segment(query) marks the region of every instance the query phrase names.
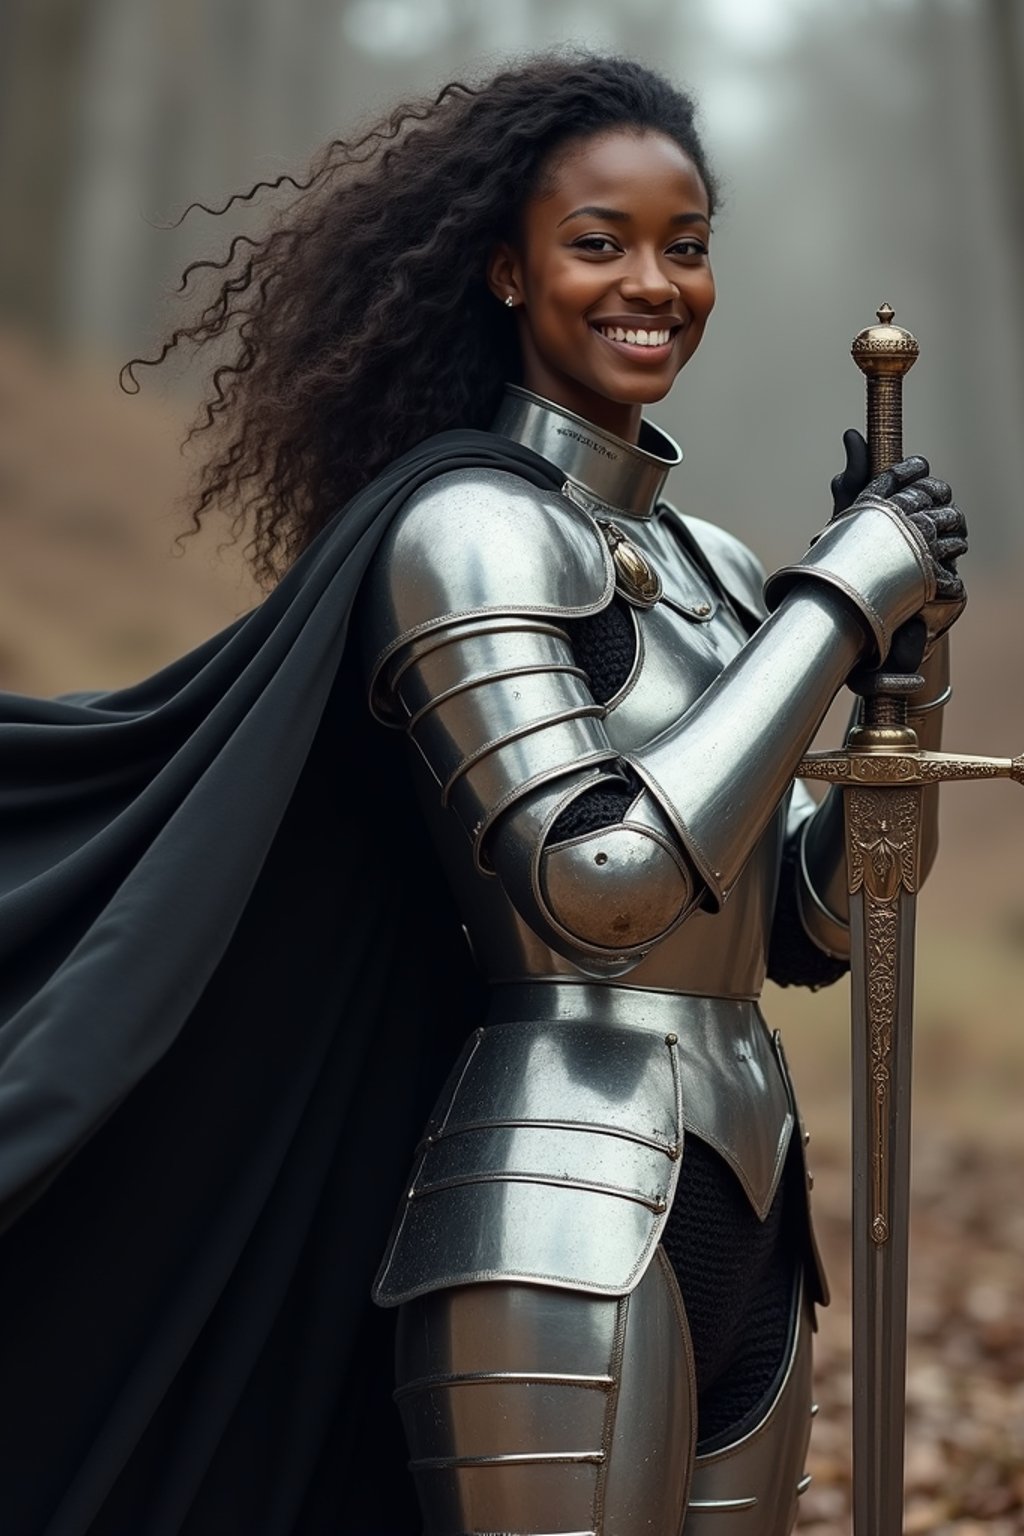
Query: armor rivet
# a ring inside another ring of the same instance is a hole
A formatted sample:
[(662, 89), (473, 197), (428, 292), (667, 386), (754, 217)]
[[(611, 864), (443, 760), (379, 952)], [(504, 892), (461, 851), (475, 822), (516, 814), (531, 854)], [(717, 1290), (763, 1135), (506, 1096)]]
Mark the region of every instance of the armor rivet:
[(415, 1198), (415, 1188), (409, 1188), (407, 1195), (407, 1199), (411, 1201)]
[(809, 1144), (810, 1138), (810, 1133), (805, 1130), (803, 1134), (803, 1142), (806, 1147)]
[(816, 1402), (811, 1404), (810, 1415), (812, 1418), (817, 1416), (820, 1410), (820, 1405)]
[(705, 616), (711, 613), (711, 605), (705, 602), (699, 604), (694, 608), (694, 612), (698, 615)]
[(670, 1033), (665, 1036), (665, 1043), (670, 1046), (675, 1046), (678, 1042), (678, 1036), (674, 1033)]
[(661, 1214), (665, 1212), (667, 1208), (667, 1202), (663, 1199), (659, 1199), (654, 1204), (654, 1212), (657, 1214)]
[(595, 855), (594, 861), (596, 865), (602, 866), (608, 863), (608, 856), (605, 852), (600, 852)]

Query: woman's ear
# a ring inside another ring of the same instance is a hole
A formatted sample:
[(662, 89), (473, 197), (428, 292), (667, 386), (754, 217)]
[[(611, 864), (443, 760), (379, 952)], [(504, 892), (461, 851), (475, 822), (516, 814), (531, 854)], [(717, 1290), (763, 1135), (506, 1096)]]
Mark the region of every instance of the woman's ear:
[(514, 305), (519, 305), (523, 298), (519, 257), (511, 246), (505, 242), (501, 242), (492, 251), (487, 267), (487, 280), (492, 293), (504, 304), (511, 298)]

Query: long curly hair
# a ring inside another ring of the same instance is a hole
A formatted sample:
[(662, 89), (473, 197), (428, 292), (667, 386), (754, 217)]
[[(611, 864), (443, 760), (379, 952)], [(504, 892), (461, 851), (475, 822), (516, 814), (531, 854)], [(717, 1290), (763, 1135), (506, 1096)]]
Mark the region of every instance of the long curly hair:
[(122, 387), (138, 389), (134, 367), (156, 365), (181, 344), (219, 344), (207, 396), (188, 438), (212, 430), (211, 450), (201, 468), (191, 520), (196, 529), (214, 504), (231, 511), (233, 537), (248, 534), (246, 550), (258, 578), (268, 586), (303, 550), (334, 512), (404, 450), (440, 430), (490, 425), (504, 384), (520, 377), (515, 322), (486, 286), (486, 262), (496, 242), (516, 239), (520, 211), (542, 187), (554, 153), (573, 141), (616, 127), (658, 131), (674, 139), (697, 166), (713, 205), (716, 189), (695, 124), (694, 101), (657, 74), (627, 58), (550, 53), (530, 58), (479, 86), (450, 82), (431, 100), (402, 104), (358, 139), (329, 141), (303, 180), (286, 176), (232, 197), (218, 213), (287, 182), (299, 193), (260, 239), (237, 235), (221, 261), (196, 261), (184, 270), (180, 292), (200, 269), (215, 271), (220, 287), (192, 321), (175, 329), (155, 358), (134, 358), (122, 372)]

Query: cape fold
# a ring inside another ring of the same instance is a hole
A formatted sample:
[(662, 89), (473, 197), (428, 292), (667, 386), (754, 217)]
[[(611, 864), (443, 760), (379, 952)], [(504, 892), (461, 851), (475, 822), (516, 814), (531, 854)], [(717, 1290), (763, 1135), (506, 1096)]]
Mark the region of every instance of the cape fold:
[(369, 1288), (420, 1127), (477, 1006), (475, 984), (461, 932), (410, 803), (401, 741), (374, 725), (346, 641), (361, 579), (394, 513), (420, 484), (453, 468), (503, 467), (550, 488), (560, 478), (542, 458), (491, 433), (442, 433), (401, 458), (338, 514), (259, 607), (155, 676), (123, 691), (46, 701), (0, 696), (0, 1205), (7, 1228), (0, 1243), (0, 1528), (6, 1536), (398, 1536), (419, 1527), (390, 1387), (390, 1318), (369, 1305)]

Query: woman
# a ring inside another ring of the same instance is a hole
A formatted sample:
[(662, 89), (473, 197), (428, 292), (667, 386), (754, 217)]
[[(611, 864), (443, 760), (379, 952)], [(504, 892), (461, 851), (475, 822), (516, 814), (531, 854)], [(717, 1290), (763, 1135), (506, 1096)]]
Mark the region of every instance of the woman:
[[(790, 799), (790, 777), (833, 696), (856, 666), (884, 659), (895, 634), (928, 647), (920, 711), (934, 742), (944, 694), (944, 631), (961, 611), (962, 520), (923, 460), (909, 460), (868, 487), (856, 437), (832, 521), (805, 557), (770, 580), (766, 622), (755, 561), (726, 534), (673, 512), (660, 493), (679, 450), (642, 417), (696, 350), (715, 296), (707, 257), (715, 189), (685, 96), (627, 60), (539, 58), (475, 91), (454, 87), (352, 146), (332, 145), (291, 213), (228, 267), (217, 297), (172, 341), (239, 335), (207, 411), (228, 439), (207, 467), (198, 513), (226, 494), (251, 526), (258, 569), (288, 571), (260, 609), (157, 678), (117, 696), (8, 706), (3, 869), (17, 941), (3, 993), (10, 1212), (0, 1314), (17, 1318), (3, 1428), (5, 1531), (356, 1532), (414, 1528), (385, 1405), (387, 1316), (360, 1310), (381, 1251), (375, 1299), (399, 1311), (398, 1392), (423, 1517), (430, 1532), (789, 1530), (809, 1427), (809, 1309), (821, 1299), (786, 1067), (756, 1008), (771, 939), (776, 979), (818, 985), (842, 972), (845, 939), (834, 804)], [(383, 1231), (425, 1109), (477, 1008), (468, 994), (460, 917), (491, 999), (428, 1123), (386, 1252)], [(413, 738), (414, 804), (402, 744), (368, 721), (366, 695), (377, 715)], [(38, 1449), (54, 1378), (66, 1385)], [(461, 912), (448, 913), (440, 863)]]

